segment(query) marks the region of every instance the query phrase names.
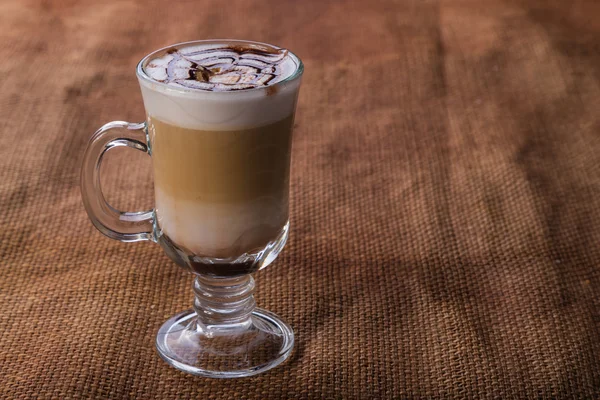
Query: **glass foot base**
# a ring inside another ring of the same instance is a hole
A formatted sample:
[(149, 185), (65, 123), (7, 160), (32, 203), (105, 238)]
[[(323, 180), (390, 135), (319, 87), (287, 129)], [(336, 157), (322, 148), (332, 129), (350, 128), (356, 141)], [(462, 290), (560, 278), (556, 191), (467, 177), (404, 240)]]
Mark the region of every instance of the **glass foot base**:
[(197, 315), (193, 309), (185, 311), (173, 317), (163, 324), (157, 335), (156, 346), (161, 357), (170, 365), (182, 371), (200, 376), (215, 378), (235, 378), (252, 376), (276, 367), (289, 357), (293, 349), (294, 337), (293, 330), (275, 315), (265, 310), (255, 308), (248, 323), (222, 328), (204, 327), (197, 323)]

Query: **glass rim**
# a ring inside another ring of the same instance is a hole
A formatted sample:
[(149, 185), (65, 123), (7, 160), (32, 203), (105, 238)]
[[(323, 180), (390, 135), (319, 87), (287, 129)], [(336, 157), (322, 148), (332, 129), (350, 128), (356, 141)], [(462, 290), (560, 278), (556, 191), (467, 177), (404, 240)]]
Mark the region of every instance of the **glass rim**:
[(241, 43), (253, 45), (260, 45), (278, 49), (283, 49), (268, 43), (237, 39), (203, 39), (177, 43), (166, 46), (151, 52), (142, 58), (138, 63), (136, 67), (136, 74), (138, 78), (145, 82), (170, 91), (189, 94), (207, 94), (230, 95), (246, 93), (259, 91), (278, 86), (291, 82), (300, 78), (304, 71), (304, 65), (301, 59), (291, 51), (287, 49), (288, 53), (296, 63), (296, 69), (291, 75), (282, 80), (270, 85), (246, 89), (227, 91), (214, 91), (173, 86), (166, 83), (157, 81), (151, 78), (144, 70), (144, 64), (152, 57), (159, 53), (174, 47), (191, 45), (200, 43)]

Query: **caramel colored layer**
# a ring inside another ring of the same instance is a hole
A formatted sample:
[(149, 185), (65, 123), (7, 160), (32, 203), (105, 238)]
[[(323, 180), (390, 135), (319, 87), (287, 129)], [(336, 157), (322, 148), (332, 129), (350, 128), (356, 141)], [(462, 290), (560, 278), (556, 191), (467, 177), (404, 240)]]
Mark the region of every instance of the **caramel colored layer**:
[(253, 201), (264, 196), (287, 199), (289, 183), (289, 171), (293, 114), (281, 121), (262, 127), (231, 131), (208, 131), (188, 129), (168, 124), (155, 118), (149, 118), (149, 131), (153, 158), (155, 186), (163, 193), (174, 199), (205, 203), (233, 203)]

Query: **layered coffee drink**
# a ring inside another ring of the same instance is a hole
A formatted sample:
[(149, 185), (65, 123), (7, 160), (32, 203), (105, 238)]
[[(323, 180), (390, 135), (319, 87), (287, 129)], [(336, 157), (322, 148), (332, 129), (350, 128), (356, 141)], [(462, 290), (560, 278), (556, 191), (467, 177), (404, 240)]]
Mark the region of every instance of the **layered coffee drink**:
[(176, 248), (196, 259), (234, 260), (244, 255), (259, 252), (280, 237), (288, 221), (289, 175), (292, 131), (299, 81), (287, 81), (297, 70), (299, 61), (285, 50), (267, 45), (224, 42), (168, 48), (149, 60), (141, 67), (149, 79), (140, 80), (146, 109), (149, 142), (153, 159), (157, 223), (162, 236)]
[[(178, 44), (150, 53), (139, 62), (136, 69), (147, 116), (145, 123), (114, 121), (105, 124), (92, 135), (84, 154), (81, 178), (82, 201), (91, 221), (98, 230), (110, 238), (126, 242), (151, 241), (159, 244), (171, 260), (190, 271), (194, 276), (192, 308), (174, 315), (161, 326), (156, 336), (156, 348), (162, 358), (174, 368), (199, 376), (221, 378), (236, 378), (252, 376), (278, 366), (290, 356), (294, 343), (293, 329), (273, 313), (256, 307), (252, 273), (271, 264), (283, 249), (288, 236), (290, 156), (295, 109), (304, 65), (292, 52), (267, 44), (236, 40), (206, 40)], [(155, 207), (150, 211), (130, 212), (120, 211), (108, 204), (101, 188), (100, 167), (104, 156), (110, 149), (125, 146), (150, 155), (154, 171)]]

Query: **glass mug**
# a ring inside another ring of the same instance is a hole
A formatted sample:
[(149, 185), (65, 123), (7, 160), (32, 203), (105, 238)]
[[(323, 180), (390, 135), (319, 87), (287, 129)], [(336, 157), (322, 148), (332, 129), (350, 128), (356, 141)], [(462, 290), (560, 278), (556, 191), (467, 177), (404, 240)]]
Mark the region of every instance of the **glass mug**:
[[(272, 313), (255, 307), (252, 273), (271, 264), (285, 245), (288, 235), (289, 178), (292, 127), (303, 68), (301, 60), (290, 52), (284, 53), (293, 60), (295, 70), (290, 76), (269, 86), (233, 91), (204, 91), (175, 86), (153, 80), (144, 70), (150, 60), (170, 49), (195, 45), (225, 45), (284, 51), (274, 46), (249, 41), (217, 40), (182, 43), (155, 51), (141, 60), (136, 70), (147, 116), (146, 122), (139, 124), (117, 121), (106, 124), (92, 136), (85, 153), (81, 177), (82, 198), (89, 217), (97, 229), (108, 237), (125, 242), (152, 241), (160, 245), (171, 260), (192, 272), (195, 277), (193, 288), (195, 299), (192, 309), (177, 314), (164, 323), (157, 334), (156, 346), (161, 357), (175, 368), (200, 376), (227, 378), (251, 376), (275, 367), (289, 357), (295, 343), (292, 329)], [(141, 212), (123, 212), (112, 207), (105, 199), (101, 189), (99, 171), (104, 154), (111, 149), (123, 146), (136, 149), (151, 155), (154, 175), (155, 209)]]

